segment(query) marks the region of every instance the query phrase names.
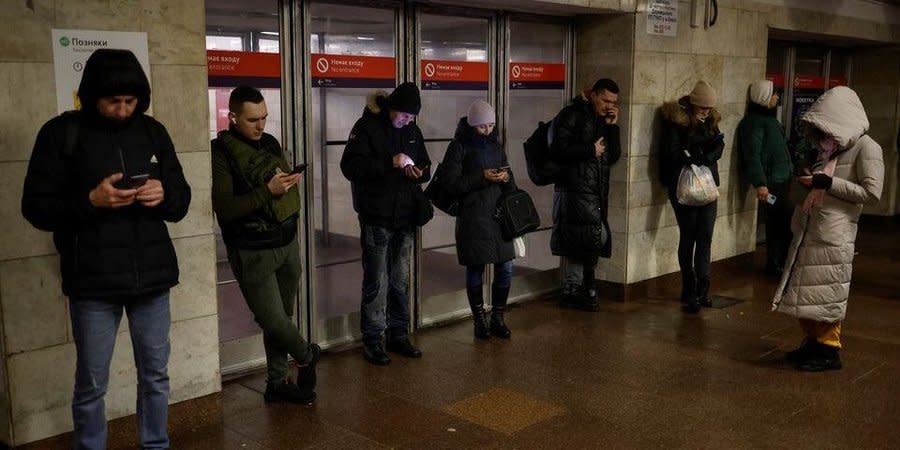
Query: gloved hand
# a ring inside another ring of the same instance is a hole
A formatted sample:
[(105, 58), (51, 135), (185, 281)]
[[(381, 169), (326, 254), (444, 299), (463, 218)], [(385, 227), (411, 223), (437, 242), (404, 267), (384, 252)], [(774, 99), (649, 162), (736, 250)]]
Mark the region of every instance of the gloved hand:
[(833, 177), (830, 176), (824, 173), (818, 172), (820, 173), (815, 173), (812, 177), (812, 182), (811, 187), (815, 189), (822, 189), (826, 190), (830, 189), (833, 183)]

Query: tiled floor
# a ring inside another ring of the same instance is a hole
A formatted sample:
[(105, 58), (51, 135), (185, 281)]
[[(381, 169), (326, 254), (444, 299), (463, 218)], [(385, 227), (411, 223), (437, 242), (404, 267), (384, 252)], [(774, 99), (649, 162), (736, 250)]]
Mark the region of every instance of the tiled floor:
[[(354, 350), (325, 356), (319, 370), (319, 399), (315, 407), (267, 406), (262, 402), (263, 375), (256, 375), (226, 384), (222, 393), (172, 406), (171, 423), (173, 449), (422, 448), (896, 448), (900, 439), (900, 269), (900, 226), (889, 220), (867, 220), (862, 224), (848, 316), (844, 326), (844, 370), (817, 374), (797, 372), (782, 358), (802, 338), (794, 320), (769, 312), (769, 301), (776, 281), (760, 275), (762, 252), (716, 264), (712, 292), (745, 301), (725, 309), (709, 309), (696, 316), (683, 316), (675, 299), (678, 289), (672, 276), (653, 282), (647, 298), (627, 303), (605, 302), (597, 314), (560, 309), (552, 300), (535, 301), (512, 309), (507, 318), (513, 332), (512, 340), (474, 341), (469, 322), (420, 331), (416, 339), (426, 355), (420, 360), (395, 359), (389, 367), (370, 366)], [(110, 448), (134, 448), (134, 417), (112, 421)], [(69, 435), (30, 445), (26, 448), (68, 448)]]

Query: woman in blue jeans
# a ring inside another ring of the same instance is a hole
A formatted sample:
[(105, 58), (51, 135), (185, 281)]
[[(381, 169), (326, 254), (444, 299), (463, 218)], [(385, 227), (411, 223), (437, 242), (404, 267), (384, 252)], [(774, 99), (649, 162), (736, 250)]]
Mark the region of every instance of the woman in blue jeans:
[(715, 90), (703, 80), (697, 82), (691, 93), (674, 102), (667, 102), (662, 107), (663, 131), (660, 149), (660, 174), (663, 183), (667, 188), (669, 200), (674, 210), (679, 229), (678, 260), (682, 277), (681, 303), (684, 312), (697, 313), (701, 306), (712, 306), (709, 298), (711, 245), (717, 210), (717, 201), (701, 206), (680, 205), (676, 197), (678, 179), (682, 169), (693, 165), (709, 167), (717, 187), (720, 181), (716, 162), (721, 158), (724, 147), (724, 137), (717, 126), (721, 117), (715, 108), (717, 98)]
[[(505, 152), (498, 141), (498, 135), (495, 125), (496, 116), (493, 107), (482, 100), (476, 100), (469, 108), (467, 117), (460, 118), (454, 139), (450, 144), (442, 163), (447, 165), (445, 182), (449, 191), (459, 197), (459, 211), (457, 215), (455, 235), (458, 260), (460, 264), (466, 266), (466, 282), (467, 294), (474, 319), (474, 334), (476, 338), (487, 339), (492, 335), (503, 338), (510, 338), (511, 332), (503, 320), (512, 277), (512, 260), (515, 255), (513, 243), (503, 238), (499, 222), (493, 218), (497, 202), (502, 193), (516, 190)], [(486, 264), (494, 264), (494, 278), (492, 286), (492, 303), (490, 327), (485, 316), (483, 290), (483, 277)]]

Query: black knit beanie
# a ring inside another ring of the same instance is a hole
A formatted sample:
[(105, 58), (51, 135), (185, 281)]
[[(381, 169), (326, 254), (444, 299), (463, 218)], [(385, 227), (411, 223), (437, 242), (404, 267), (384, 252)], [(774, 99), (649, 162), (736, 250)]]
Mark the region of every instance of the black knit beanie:
[(417, 115), (421, 108), (421, 100), (418, 87), (413, 82), (406, 82), (396, 87), (392, 93), (388, 96), (387, 101), (388, 108), (397, 111)]

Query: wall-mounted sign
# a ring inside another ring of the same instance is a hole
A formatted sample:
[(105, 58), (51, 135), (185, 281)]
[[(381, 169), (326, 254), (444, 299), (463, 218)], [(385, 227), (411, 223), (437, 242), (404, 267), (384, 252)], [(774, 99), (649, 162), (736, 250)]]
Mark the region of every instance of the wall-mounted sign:
[(77, 93), (85, 63), (94, 50), (102, 48), (115, 49), (126, 49), (132, 51), (137, 58), (149, 80), (151, 72), (149, 62), (147, 34), (142, 32), (121, 32), (107, 31), (52, 29), (52, 42), (58, 113), (80, 108)]
[(565, 64), (557, 63), (539, 63), (511, 62), (509, 65), (509, 77), (510, 89), (564, 89), (566, 72)]
[(313, 53), (311, 59), (311, 67), (312, 87), (342, 87), (365, 88), (394, 88), (396, 78), (396, 63), (394, 57), (382, 57)]
[(677, 33), (678, 15), (678, 0), (649, 0), (647, 6), (647, 25), (646, 32), (649, 34), (675, 37)]
[(421, 69), (422, 89), (429, 90), (487, 90), (489, 69), (487, 62), (454, 61), (444, 60), (421, 60)]
[(846, 86), (848, 85), (848, 81), (847, 77), (843, 76), (832, 76), (829, 80), (829, 89), (838, 86)]
[(280, 55), (275, 53), (246, 52), (214, 50), (207, 50), (208, 82), (210, 87), (235, 87), (239, 85), (248, 85), (258, 88), (281, 88), (281, 66)]

